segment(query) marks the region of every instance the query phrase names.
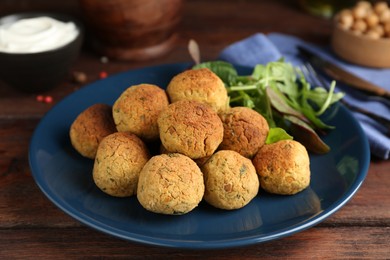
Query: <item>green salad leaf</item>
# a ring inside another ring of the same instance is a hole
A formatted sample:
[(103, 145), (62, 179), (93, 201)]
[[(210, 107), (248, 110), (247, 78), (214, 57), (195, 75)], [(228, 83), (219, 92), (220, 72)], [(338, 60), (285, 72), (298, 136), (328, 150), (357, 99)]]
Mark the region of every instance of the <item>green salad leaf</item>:
[(195, 65), (194, 68), (208, 68), (211, 70), (220, 77), (225, 84), (229, 85), (234, 84), (236, 79), (237, 79), (238, 75), (236, 70), (232, 64), (222, 61), (214, 61), (210, 62), (206, 62)]
[(292, 140), (293, 138), (292, 136), (287, 133), (284, 129), (278, 127), (277, 127), (270, 128), (270, 129), (266, 139), (266, 144), (271, 144), (281, 140)]
[(218, 75), (225, 84), (230, 98), (230, 106), (243, 106), (251, 108), (263, 115), (271, 128), (269, 142), (273, 142), (279, 138), (286, 138), (279, 129), (274, 131), (273, 128), (281, 128), (290, 133), (309, 150), (316, 153), (325, 153), (329, 151), (329, 147), (322, 141), (318, 134), (335, 127), (323, 122), (320, 117), (330, 106), (340, 100), (345, 95), (342, 93), (334, 93), (335, 84), (334, 80), (329, 87), (329, 90), (318, 86), (313, 87), (305, 78), (301, 71), (282, 59), (263, 65), (262, 64), (256, 65), (250, 75), (240, 75), (232, 64), (222, 61), (211, 61), (197, 64), (192, 69), (203, 68), (208, 68)]

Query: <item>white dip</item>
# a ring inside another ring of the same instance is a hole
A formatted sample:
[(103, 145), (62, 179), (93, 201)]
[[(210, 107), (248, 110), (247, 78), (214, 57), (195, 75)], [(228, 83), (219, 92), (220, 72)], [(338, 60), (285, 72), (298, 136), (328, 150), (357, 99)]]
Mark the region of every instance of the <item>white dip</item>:
[(11, 24), (5, 24), (0, 26), (0, 52), (15, 53), (36, 53), (51, 50), (65, 45), (75, 39), (79, 32), (73, 22), (66, 23), (52, 18), (43, 16), (43, 17), (24, 19), (19, 20)]

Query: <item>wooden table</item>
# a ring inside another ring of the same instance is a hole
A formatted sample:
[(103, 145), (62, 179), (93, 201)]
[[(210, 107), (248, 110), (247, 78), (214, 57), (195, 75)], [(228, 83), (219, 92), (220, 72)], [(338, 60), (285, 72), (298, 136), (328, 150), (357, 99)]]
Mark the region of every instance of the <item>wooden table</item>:
[[(14, 90), (4, 84), (0, 86), (0, 259), (48, 258), (55, 259), (67, 259), (88, 257), (159, 258), (163, 257), (185, 259), (214, 257), (220, 259), (286, 258), (301, 259), (312, 258), (385, 259), (390, 257), (390, 180), (389, 175), (390, 161), (371, 160), (367, 178), (357, 193), (343, 208), (320, 224), (303, 232), (282, 239), (246, 247), (221, 250), (197, 251), (154, 247), (125, 241), (99, 232), (87, 227), (65, 214), (50, 202), (37, 187), (31, 173), (28, 162), (28, 147), (31, 136), (40, 119), (55, 103), (83, 86), (66, 79), (56, 88), (44, 94), (52, 96), (54, 101), (50, 104), (36, 102), (36, 94), (25, 94)], [(215, 59), (220, 51), (229, 44), (258, 32), (280, 32), (295, 35), (308, 41), (320, 44), (328, 44), (332, 22), (303, 13), (292, 1), (225, 1), (187, 0), (184, 9), (184, 16), (180, 28), (180, 37), (177, 48), (164, 57), (148, 61), (138, 62), (110, 61), (104, 64), (100, 60), (100, 56), (91, 51), (87, 44), (71, 71), (84, 71), (88, 77), (87, 83), (99, 80), (99, 71), (105, 71), (110, 74), (150, 65), (188, 61), (187, 44), (190, 38), (196, 39), (200, 45), (203, 60)], [(76, 1), (68, 1), (62, 5), (56, 1), (41, 1), (5, 1), (0, 4), (1, 14), (26, 10), (51, 10), (68, 12), (79, 16)]]

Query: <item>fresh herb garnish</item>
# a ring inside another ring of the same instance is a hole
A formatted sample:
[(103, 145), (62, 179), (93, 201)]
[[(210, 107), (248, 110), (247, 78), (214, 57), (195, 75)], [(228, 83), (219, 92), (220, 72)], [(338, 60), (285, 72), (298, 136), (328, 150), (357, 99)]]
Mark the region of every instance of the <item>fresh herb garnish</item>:
[[(230, 106), (242, 106), (249, 107), (257, 111), (265, 117), (271, 129), (274, 128), (282, 128), (291, 134), (309, 150), (316, 153), (325, 153), (329, 151), (329, 147), (322, 141), (317, 132), (335, 128), (323, 122), (319, 117), (333, 104), (338, 101), (343, 97), (343, 93), (334, 93), (335, 82), (332, 82), (328, 91), (322, 87), (312, 87), (306, 80), (302, 72), (282, 59), (281, 60), (262, 65), (255, 66), (251, 75), (238, 75), (237, 71), (232, 64), (222, 61), (213, 61), (196, 64), (193, 68), (208, 68), (218, 75), (226, 85), (230, 99)], [(287, 133), (279, 135), (274, 133), (282, 133), (278, 129), (277, 131), (271, 130), (274, 136), (269, 138), (269, 142), (273, 142), (279, 138), (286, 138)]]
[(277, 127), (270, 128), (270, 129), (266, 139), (266, 144), (271, 144), (281, 140), (290, 140), (294, 139), (283, 129), (278, 127)]

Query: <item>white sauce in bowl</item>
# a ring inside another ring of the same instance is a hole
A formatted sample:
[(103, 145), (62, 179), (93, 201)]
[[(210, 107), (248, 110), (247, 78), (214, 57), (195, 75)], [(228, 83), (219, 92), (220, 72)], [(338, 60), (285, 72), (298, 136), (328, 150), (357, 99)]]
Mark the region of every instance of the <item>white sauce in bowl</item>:
[(65, 22), (59, 21), (50, 17), (43, 16), (34, 18), (22, 19), (10, 24), (5, 24), (0, 26), (0, 52), (13, 53), (35, 53), (51, 50), (65, 45), (75, 39), (79, 33), (78, 30), (73, 22)]

